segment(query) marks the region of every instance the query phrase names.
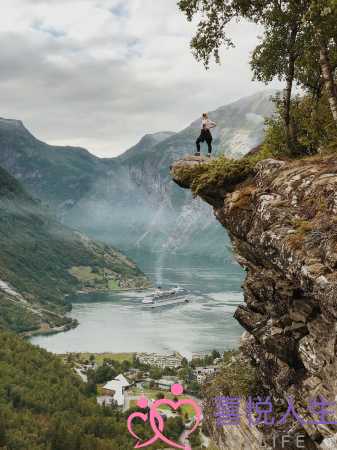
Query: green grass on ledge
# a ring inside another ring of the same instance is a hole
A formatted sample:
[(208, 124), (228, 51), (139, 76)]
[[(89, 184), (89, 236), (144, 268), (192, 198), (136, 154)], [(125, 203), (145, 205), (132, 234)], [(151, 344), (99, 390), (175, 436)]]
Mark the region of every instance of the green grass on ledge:
[(255, 168), (257, 163), (262, 160), (272, 156), (267, 150), (263, 150), (258, 153), (253, 155), (249, 155), (237, 160), (221, 156), (208, 162), (190, 167), (180, 167), (175, 169), (175, 176), (191, 188), (192, 193), (196, 196), (211, 188), (223, 188), (229, 191), (236, 185), (243, 182), (251, 177), (255, 174)]

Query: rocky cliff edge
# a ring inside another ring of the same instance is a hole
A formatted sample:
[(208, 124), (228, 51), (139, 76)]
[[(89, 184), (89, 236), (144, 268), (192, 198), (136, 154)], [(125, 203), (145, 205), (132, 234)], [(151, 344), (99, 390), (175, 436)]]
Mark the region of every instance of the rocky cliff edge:
[[(174, 181), (182, 187), (191, 189), (198, 195), (213, 206), (216, 218), (227, 230), (239, 263), (245, 268), (247, 274), (244, 284), (245, 303), (237, 308), (235, 317), (246, 331), (242, 339), (242, 352), (249, 356), (257, 367), (262, 384), (276, 402), (283, 402), (290, 397), (294, 398), (297, 412), (307, 421), (317, 421), (318, 417), (308, 412), (308, 403), (318, 396), (334, 402), (337, 395), (336, 327), (337, 319), (337, 156), (315, 157), (290, 162), (271, 159), (262, 160), (253, 166), (245, 163), (225, 173), (220, 171), (225, 165), (216, 161), (188, 156), (172, 164), (171, 171)], [(300, 432), (305, 433), (306, 448), (337, 448), (336, 425), (326, 424), (307, 424), (291, 423), (291, 433)], [(234, 445), (247, 445), (247, 433), (242, 433), (242, 442), (237, 429), (233, 442), (230, 431), (223, 433), (214, 430), (214, 436), (220, 448), (227, 449)], [(250, 436), (250, 448), (260, 448), (255, 433)], [(275, 426), (272, 433), (284, 432)], [(337, 409), (335, 405), (335, 411), (334, 420), (337, 421)]]

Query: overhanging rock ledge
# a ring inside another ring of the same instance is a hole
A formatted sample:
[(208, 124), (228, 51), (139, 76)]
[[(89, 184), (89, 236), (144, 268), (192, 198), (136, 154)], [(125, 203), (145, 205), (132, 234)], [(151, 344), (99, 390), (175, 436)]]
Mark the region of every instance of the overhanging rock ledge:
[[(242, 342), (242, 351), (252, 359), (258, 368), (261, 380), (265, 388), (276, 401), (282, 401), (289, 397), (294, 397), (296, 411), (308, 421), (317, 421), (318, 417), (308, 412), (308, 402), (318, 395), (330, 400), (337, 398), (337, 343), (336, 339), (337, 319), (337, 156), (307, 158), (290, 162), (272, 159), (263, 160), (257, 164), (254, 174), (227, 185), (225, 173), (222, 177), (213, 176), (216, 162), (187, 156), (171, 165), (171, 176), (180, 187), (194, 189), (201, 178), (203, 183), (198, 195), (213, 206), (216, 218), (228, 231), (238, 261), (247, 271), (244, 287), (245, 304), (236, 308), (235, 317), (248, 332)], [(306, 434), (306, 448), (320, 449), (337, 448), (336, 425), (327, 424), (296, 425), (290, 432)], [(214, 436), (221, 449), (229, 449), (231, 445), (247, 445), (245, 432), (237, 433), (233, 441), (233, 432), (220, 433), (214, 429)], [(252, 449), (258, 448), (258, 441), (250, 443)], [(334, 419), (337, 422), (337, 407)], [(276, 428), (272, 431), (282, 433)]]

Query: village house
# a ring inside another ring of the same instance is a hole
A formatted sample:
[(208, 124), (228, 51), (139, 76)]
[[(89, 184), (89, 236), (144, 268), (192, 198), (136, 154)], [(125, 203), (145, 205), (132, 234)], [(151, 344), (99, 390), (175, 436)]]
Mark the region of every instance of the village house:
[(211, 353), (209, 352), (196, 352), (192, 353), (192, 361), (196, 359), (203, 359), (211, 355)]
[(172, 368), (177, 368), (181, 367), (183, 358), (179, 353), (175, 352), (167, 354), (147, 353), (137, 353), (136, 357), (140, 363), (154, 367), (157, 367), (162, 369), (167, 367)]
[(182, 381), (181, 381), (174, 377), (168, 377), (157, 380), (154, 381), (154, 382), (157, 388), (164, 390), (170, 391), (171, 388), (173, 384), (178, 384), (176, 383), (182, 384)]
[(97, 399), (98, 403), (102, 403), (102, 399), (104, 396), (104, 402), (105, 404), (109, 403), (109, 398), (113, 400), (120, 407), (124, 406), (125, 397), (124, 396), (125, 391), (131, 386), (127, 379), (121, 374), (114, 379), (108, 382), (103, 386), (102, 390), (103, 396)]

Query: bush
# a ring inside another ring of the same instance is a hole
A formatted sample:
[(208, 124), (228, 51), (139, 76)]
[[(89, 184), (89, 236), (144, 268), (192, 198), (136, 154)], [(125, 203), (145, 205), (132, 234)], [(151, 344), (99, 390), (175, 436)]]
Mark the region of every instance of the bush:
[(276, 157), (288, 157), (293, 158), (306, 156), (315, 154), (319, 152), (329, 152), (337, 150), (337, 128), (333, 120), (328, 102), (325, 95), (318, 100), (309, 95), (302, 97), (298, 96), (293, 99), (291, 103), (291, 116), (292, 118), (291, 125), (293, 137), (290, 148), (287, 143), (286, 132), (283, 117), (283, 103), (281, 99), (277, 97), (275, 98), (276, 108), (276, 112), (272, 118), (266, 120), (266, 132), (264, 146), (267, 151)]
[(219, 395), (246, 398), (251, 395), (255, 396), (258, 394), (261, 387), (256, 369), (249, 363), (240, 359), (234, 361), (221, 368), (221, 370), (211, 382), (204, 387), (205, 392), (204, 393), (207, 398), (214, 398)]

